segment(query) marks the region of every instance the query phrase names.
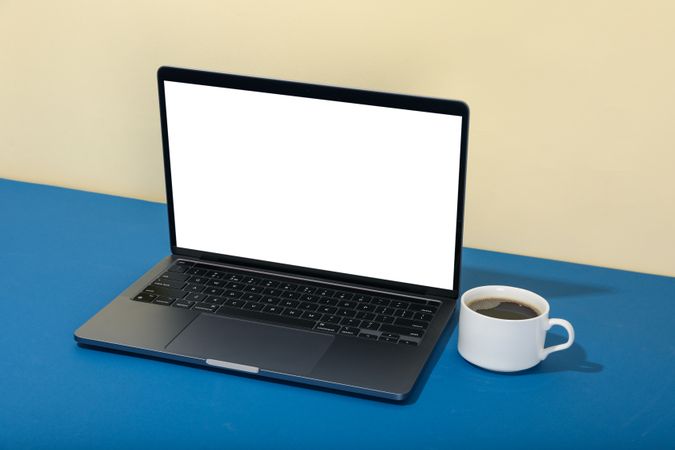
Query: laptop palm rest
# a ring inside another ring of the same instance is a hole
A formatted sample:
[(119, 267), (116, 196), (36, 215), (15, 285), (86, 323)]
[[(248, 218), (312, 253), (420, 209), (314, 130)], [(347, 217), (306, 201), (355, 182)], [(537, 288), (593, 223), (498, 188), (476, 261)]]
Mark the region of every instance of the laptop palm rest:
[(208, 364), (220, 367), (236, 369), (241, 368), (249, 372), (257, 372), (256, 369), (303, 375), (308, 374), (326, 352), (334, 340), (333, 336), (290, 329), (272, 325), (267, 325), (235, 319), (202, 314), (167, 345), (166, 349), (173, 353), (206, 359)]

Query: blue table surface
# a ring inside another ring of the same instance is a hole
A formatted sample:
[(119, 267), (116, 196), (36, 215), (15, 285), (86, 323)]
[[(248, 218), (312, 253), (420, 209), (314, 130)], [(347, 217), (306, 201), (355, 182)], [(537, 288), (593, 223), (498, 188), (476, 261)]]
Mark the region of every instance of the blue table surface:
[[(73, 341), (73, 331), (169, 252), (166, 206), (161, 204), (0, 179), (0, 306), (0, 448), (182, 448), (384, 448), (389, 449), (492, 448), (675, 448), (675, 278), (649, 275), (464, 248), (461, 289), (487, 284), (509, 284), (533, 290), (550, 299), (552, 315), (572, 321), (578, 338), (570, 350), (554, 354), (534, 369), (511, 375), (492, 373), (467, 364), (457, 353), (456, 315), (429, 363), (410, 402), (400, 405), (117, 353), (80, 347)], [(565, 339), (556, 328), (549, 333), (548, 343)]]

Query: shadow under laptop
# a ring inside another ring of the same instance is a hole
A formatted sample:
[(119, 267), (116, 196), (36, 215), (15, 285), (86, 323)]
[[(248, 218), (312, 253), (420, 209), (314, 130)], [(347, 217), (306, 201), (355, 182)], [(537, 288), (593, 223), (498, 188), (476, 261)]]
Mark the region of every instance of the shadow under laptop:
[(411, 405), (416, 403), (430, 376), (446, 348), (452, 334), (457, 326), (458, 318), (457, 308), (455, 309), (450, 320), (438, 340), (436, 345), (422, 371), (415, 386), (409, 395), (407, 399), (402, 402), (396, 402), (397, 404), (404, 405)]

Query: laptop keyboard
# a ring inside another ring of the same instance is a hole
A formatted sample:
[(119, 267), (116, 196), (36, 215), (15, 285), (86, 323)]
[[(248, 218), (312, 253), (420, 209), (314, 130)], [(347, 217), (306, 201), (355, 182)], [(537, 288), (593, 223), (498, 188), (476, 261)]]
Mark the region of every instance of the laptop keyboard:
[(420, 343), (440, 303), (418, 299), (389, 297), (307, 282), (287, 279), (183, 260), (179, 260), (133, 299), (137, 301), (216, 314), (230, 317), (254, 320), (328, 333), (414, 346)]

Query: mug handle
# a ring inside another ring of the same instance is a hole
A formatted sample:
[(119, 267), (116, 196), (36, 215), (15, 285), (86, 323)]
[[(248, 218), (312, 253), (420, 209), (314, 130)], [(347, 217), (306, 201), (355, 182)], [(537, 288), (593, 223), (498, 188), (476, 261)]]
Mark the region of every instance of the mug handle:
[(549, 320), (547, 330), (556, 325), (563, 327), (567, 331), (568, 335), (568, 339), (565, 343), (544, 348), (541, 355), (541, 360), (546, 359), (549, 354), (559, 351), (567, 349), (573, 344), (575, 337), (575, 333), (571, 323), (563, 319), (554, 318)]

